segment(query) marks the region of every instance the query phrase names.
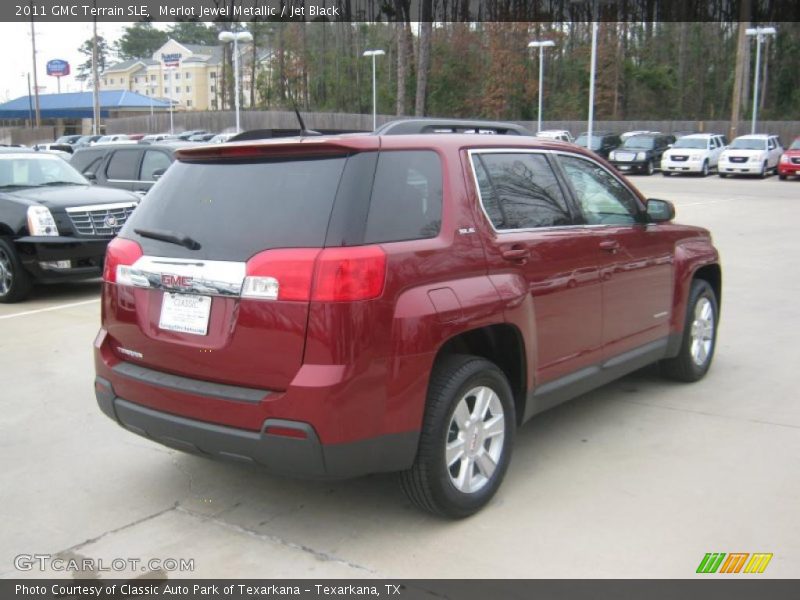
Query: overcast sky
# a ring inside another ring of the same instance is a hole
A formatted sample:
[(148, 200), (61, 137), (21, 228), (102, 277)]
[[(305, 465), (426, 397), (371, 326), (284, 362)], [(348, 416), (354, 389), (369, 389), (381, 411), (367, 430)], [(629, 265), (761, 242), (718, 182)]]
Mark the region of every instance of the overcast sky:
[[(77, 50), (80, 45), (92, 36), (92, 23), (43, 23), (35, 23), (37, 54), (37, 70), (40, 93), (57, 93), (57, 82), (55, 77), (47, 76), (45, 66), (48, 60), (57, 59), (66, 60), (70, 63), (72, 74), (61, 79), (61, 92), (81, 91), (81, 83), (75, 79), (77, 66), (86, 60)], [(30, 24), (2, 22), (0, 26), (0, 102), (27, 95), (27, 74), (33, 70), (32, 63)], [(104, 36), (111, 45), (119, 38), (123, 30), (130, 23), (98, 23), (98, 34)], [(165, 29), (170, 23), (160, 23), (156, 26)]]

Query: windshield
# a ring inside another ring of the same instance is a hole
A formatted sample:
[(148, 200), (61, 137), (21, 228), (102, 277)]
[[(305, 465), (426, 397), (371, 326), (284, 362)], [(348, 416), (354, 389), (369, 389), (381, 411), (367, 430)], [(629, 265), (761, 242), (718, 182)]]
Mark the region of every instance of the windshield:
[(734, 140), (730, 146), (730, 149), (766, 150), (766, 140), (762, 139), (744, 138), (739, 138)]
[[(601, 148), (602, 136), (592, 135), (592, 142), (590, 149), (595, 150)], [(576, 139), (575, 143), (580, 146), (584, 147), (588, 147), (588, 135), (582, 134)]]
[(646, 150), (653, 149), (655, 140), (654, 138), (647, 136), (634, 136), (625, 140), (622, 147), (628, 149), (639, 149)]
[(793, 142), (789, 148), (789, 150), (800, 150), (800, 137)]
[(684, 137), (679, 139), (674, 143), (673, 148), (705, 149), (707, 149), (708, 142), (706, 139), (696, 138), (688, 138)]
[(27, 157), (17, 156), (19, 157), (0, 157), (0, 188), (7, 187), (33, 187), (62, 184), (69, 185), (88, 185), (88, 181), (66, 162), (60, 158), (56, 157), (35, 156)]

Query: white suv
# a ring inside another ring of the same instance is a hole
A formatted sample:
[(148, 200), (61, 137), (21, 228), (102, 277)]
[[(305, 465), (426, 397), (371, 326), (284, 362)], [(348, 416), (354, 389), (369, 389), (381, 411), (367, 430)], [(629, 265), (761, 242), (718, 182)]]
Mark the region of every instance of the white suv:
[(765, 178), (771, 169), (777, 171), (778, 163), (783, 150), (778, 137), (774, 135), (762, 134), (738, 136), (721, 155), (719, 160), (718, 171), (720, 177), (725, 177), (730, 174), (754, 174)]
[(720, 134), (692, 134), (680, 138), (662, 155), (661, 169), (664, 176), (668, 176), (674, 173), (698, 173), (705, 177), (711, 169), (717, 168), (720, 156), (726, 146), (726, 139)]
[(535, 137), (546, 139), (551, 139), (565, 142), (574, 143), (574, 139), (572, 135), (569, 131), (565, 130), (542, 130), (537, 133)]

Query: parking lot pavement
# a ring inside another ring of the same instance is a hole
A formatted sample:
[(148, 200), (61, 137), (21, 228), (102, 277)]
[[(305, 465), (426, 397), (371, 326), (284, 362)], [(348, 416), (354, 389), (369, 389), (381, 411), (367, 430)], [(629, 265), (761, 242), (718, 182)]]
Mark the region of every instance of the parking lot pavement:
[(0, 577), (39, 576), (14, 570), (13, 557), (22, 553), (102, 558), (108, 566), (113, 558), (195, 558), (195, 571), (181, 575), (233, 577), (691, 577), (706, 552), (767, 552), (775, 554), (763, 577), (800, 577), (800, 405), (794, 377), (800, 361), (796, 300), (800, 295), (800, 239), (795, 228), (800, 210), (800, 182), (660, 177), (631, 177), (647, 196), (674, 200), (679, 221), (711, 227), (724, 261), (722, 319), (715, 364), (703, 382), (693, 385), (670, 384), (649, 368), (539, 416), (520, 430), (509, 474), (495, 501), (475, 517), (459, 522), (442, 521), (416, 511), (406, 502), (394, 476), (380, 475), (342, 483), (314, 483), (272, 477), (252, 467), (218, 463), (175, 452), (125, 432), (100, 413), (93, 397), (91, 348), (99, 320), (98, 283), (39, 289), (31, 303), (0, 306), (0, 502), (6, 515), (0, 545)]

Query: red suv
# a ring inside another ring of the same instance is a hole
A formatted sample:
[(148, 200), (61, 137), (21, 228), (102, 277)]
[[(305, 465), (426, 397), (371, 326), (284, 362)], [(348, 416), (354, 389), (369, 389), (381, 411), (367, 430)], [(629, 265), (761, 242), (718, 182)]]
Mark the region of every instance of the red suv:
[(781, 180), (785, 180), (792, 175), (800, 177), (800, 138), (797, 138), (785, 152), (784, 152), (780, 158), (778, 166), (778, 175)]
[[(400, 471), (408, 497), (423, 509), (461, 518), (482, 508), (496, 492), (508, 467), (516, 427), (536, 414), (651, 363), (659, 361), (668, 375), (687, 382), (702, 378), (711, 364), (719, 315), (721, 276), (718, 254), (706, 229), (673, 224), (674, 208), (666, 201), (645, 199), (605, 161), (576, 146), (505, 131), (503, 135), (477, 135), (490, 125), (477, 124), (471, 133), (399, 133), (390, 126), (376, 134), (258, 141), (183, 149), (109, 247), (105, 264), (101, 328), (95, 342), (96, 396), (102, 411), (127, 429), (165, 445), (206, 456), (258, 463), (285, 475), (315, 478), (347, 478), (375, 472)], [(420, 121), (418, 131), (440, 131), (428, 121)]]

